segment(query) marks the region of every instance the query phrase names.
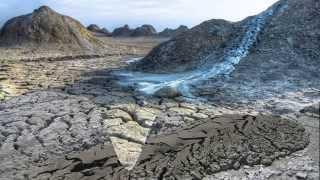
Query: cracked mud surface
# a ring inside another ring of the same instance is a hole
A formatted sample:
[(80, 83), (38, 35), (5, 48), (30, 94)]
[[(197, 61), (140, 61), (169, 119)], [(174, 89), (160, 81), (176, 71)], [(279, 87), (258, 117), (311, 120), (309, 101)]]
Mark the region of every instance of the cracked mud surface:
[[(202, 103), (190, 102), (180, 98), (171, 99), (141, 96), (130, 90), (119, 87), (109, 73), (111, 69), (126, 66), (126, 56), (119, 55), (102, 58), (84, 59), (67, 59), (36, 62), (30, 61), (12, 62), (2, 61), (0, 67), (0, 85), (5, 94), (0, 91), (0, 102), (4, 94), (6, 100), (0, 103), (0, 179), (100, 179), (128, 179), (128, 167), (134, 167), (136, 159), (138, 163), (130, 174), (131, 179), (149, 177), (169, 179), (175, 176), (185, 179), (236, 179), (252, 180), (263, 179), (306, 179), (315, 180), (319, 179), (319, 115), (320, 89), (301, 90), (271, 94), (273, 98), (249, 98), (223, 92), (213, 94), (217, 101)], [(123, 48), (139, 56), (144, 54), (152, 45), (153, 41), (137, 43), (125, 40), (116, 40)], [(308, 144), (306, 134), (310, 134), (309, 146), (302, 151), (295, 152)], [(240, 100), (234, 103), (225, 100), (239, 96)], [(216, 152), (211, 158), (208, 150), (202, 151), (204, 147)], [(284, 120), (268, 114), (276, 114), (291, 121)], [(165, 146), (164, 144), (179, 143), (176, 147)], [(277, 144), (286, 147), (283, 151), (276, 148)], [(295, 126), (297, 120), (307, 130), (303, 131), (301, 125)], [(245, 130), (241, 129), (249, 117)], [(255, 117), (259, 123), (255, 123), (250, 117)], [(226, 117), (224, 114), (240, 114)], [(242, 147), (235, 150), (231, 147)], [(224, 151), (223, 148), (227, 148), (231, 151)], [(186, 163), (184, 168), (180, 162)], [(144, 154), (139, 160), (140, 153)], [(292, 132), (295, 136), (288, 136)], [(152, 168), (155, 164), (159, 168)], [(266, 114), (261, 117), (259, 113)], [(148, 144), (144, 146), (146, 139)], [(241, 145), (238, 141), (244, 141)], [(281, 128), (271, 128), (276, 126)]]
[[(112, 137), (118, 137), (105, 128), (105, 123), (116, 117), (128, 120), (128, 122), (137, 122), (129, 119), (132, 116), (125, 116), (125, 111), (111, 114), (118, 116), (112, 117), (95, 105), (87, 98), (69, 95), (62, 93), (44, 91), (14, 98), (1, 105), (1, 167), (7, 167), (1, 169), (2, 178), (11, 177), (18, 179), (25, 179), (30, 178), (34, 179), (49, 178), (56, 179), (60, 176), (71, 179), (103, 177), (107, 179), (127, 178), (130, 173), (131, 178), (146, 177), (159, 178), (181, 176), (192, 176), (201, 177), (224, 170), (240, 168), (241, 165), (250, 165), (261, 164), (270, 165), (274, 159), (290, 154), (295, 151), (303, 149), (308, 143), (308, 137), (303, 127), (293, 122), (269, 116), (244, 116), (236, 115), (217, 118), (205, 118), (206, 122), (194, 121), (186, 128), (182, 129), (176, 128), (172, 134), (152, 134), (147, 141), (147, 145), (143, 146), (141, 156), (135, 168), (129, 173), (119, 161), (111, 143), (108, 139), (107, 132)], [(179, 108), (170, 107), (171, 111), (183, 116), (192, 115), (196, 109), (192, 110), (192, 106), (180, 103)], [(65, 159), (64, 155), (75, 152), (83, 152), (75, 157)], [(140, 117), (151, 117), (136, 114)], [(41, 166), (39, 170), (35, 170), (37, 166)], [(125, 130), (124, 135), (129, 136)], [(121, 136), (124, 140), (129, 138)]]
[(280, 118), (269, 116), (250, 116), (231, 115), (215, 118), (210, 120), (206, 123), (199, 123), (189, 128), (180, 130), (175, 133), (150, 137), (143, 149), (142, 154), (136, 166), (132, 171), (128, 171), (116, 160), (116, 156), (111, 145), (109, 144), (100, 145), (79, 154), (66, 156), (64, 159), (52, 160), (50, 163), (40, 167), (33, 176), (34, 179), (135, 179), (143, 178), (160, 179), (181, 179), (192, 178), (199, 179), (211, 174), (230, 169), (238, 169), (244, 165), (253, 165), (262, 164), (269, 165), (276, 159), (290, 154), (295, 151), (303, 149), (308, 143), (308, 137), (303, 127), (295, 123)]
[(0, 105), (0, 157), (1, 161), (0, 178), (6, 178), (14, 177), (18, 179), (23, 177), (24, 171), (29, 169), (33, 164), (45, 161), (49, 158), (63, 156), (61, 155), (75, 151), (79, 151), (102, 142), (107, 142), (106, 137), (103, 133), (103, 129), (101, 125), (102, 121), (97, 108), (85, 98), (73, 97), (61, 93), (49, 92), (38, 92), (28, 96), (23, 96), (10, 100), (6, 103)]
[[(268, 170), (260, 172), (260, 169), (251, 166), (261, 164), (269, 165), (277, 159), (302, 149), (309, 143), (306, 134), (311, 132), (311, 142), (306, 153), (300, 158), (293, 158), (294, 165), (299, 165), (297, 172), (307, 174), (306, 179), (317, 179), (317, 160), (319, 124), (317, 112), (319, 106), (315, 104), (301, 110), (302, 118), (286, 115), (287, 111), (283, 107), (291, 108), (288, 96), (285, 102), (269, 101), (267, 109), (260, 106), (262, 112), (267, 112), (270, 105), (272, 111), (284, 114), (288, 118), (297, 120), (304, 125), (309, 132), (305, 132), (303, 127), (293, 122), (270, 116), (258, 116), (254, 109), (235, 109), (212, 104), (201, 104), (187, 102), (177, 99), (148, 98), (121, 91), (116, 87), (106, 74), (97, 73), (88, 80), (63, 88), (64, 91), (40, 91), (13, 98), (0, 104), (0, 135), (1, 139), (0, 160), (0, 179), (58, 179), (62, 177), (66, 179), (98, 179), (102, 177), (106, 179), (126, 179), (129, 175), (126, 169), (140, 154), (144, 155), (138, 160), (137, 165), (130, 173), (130, 178), (145, 177), (165, 177), (169, 179), (174, 176), (185, 178), (192, 178), (213, 177), (226, 179), (230, 177), (216, 172), (240, 168), (238, 172), (243, 179), (256, 179), (255, 176), (247, 177), (247, 171), (254, 174), (258, 174), (261, 179), (267, 179), (264, 173), (268, 174)], [(285, 165), (280, 163), (283, 168), (281, 173), (273, 170), (271, 174), (290, 174), (292, 165), (292, 161)], [(219, 118), (222, 114), (240, 114), (251, 114), (252, 116), (237, 115)], [(149, 132), (148, 145), (142, 145)], [(163, 144), (179, 143), (174, 148)], [(244, 165), (251, 165), (249, 169), (242, 170)], [(249, 117), (257, 117), (258, 123)], [(211, 158), (209, 150), (216, 155)], [(182, 166), (180, 161), (184, 162), (186, 167)], [(300, 166), (305, 163), (311, 166)], [(296, 109), (296, 103), (291, 105)], [(225, 151), (226, 146), (231, 151)], [(313, 159), (309, 160), (310, 154)], [(310, 103), (309, 100), (304, 106)], [(154, 168), (155, 163), (158, 168)]]

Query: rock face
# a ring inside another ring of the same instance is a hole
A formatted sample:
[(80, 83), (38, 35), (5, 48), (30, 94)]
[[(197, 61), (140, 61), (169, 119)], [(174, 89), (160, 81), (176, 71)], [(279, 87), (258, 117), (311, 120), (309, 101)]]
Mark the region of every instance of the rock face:
[(135, 37), (146, 36), (155, 36), (157, 33), (156, 29), (151, 25), (142, 25), (142, 26), (137, 28), (133, 31), (131, 36)]
[(233, 24), (224, 20), (211, 20), (201, 24), (182, 34), (175, 37), (171, 40), (167, 41), (155, 48), (142, 60), (137, 64), (137, 69), (153, 72), (163, 72), (182, 71), (193, 68), (198, 67), (204, 57), (210, 53), (214, 52), (218, 56), (223, 54), (223, 47), (225, 47), (225, 44), (232, 40), (237, 34), (241, 29), (237, 24)]
[(132, 33), (132, 31), (129, 26), (130, 25), (125, 25), (122, 27), (117, 28), (113, 31), (112, 36), (119, 37), (130, 37)]
[(160, 31), (159, 36), (164, 37), (175, 37), (183, 33), (184, 33), (190, 29), (186, 26), (182, 25), (180, 26), (176, 29), (173, 29), (167, 28), (161, 32)]
[[(295, 0), (283, 0), (278, 3), (283, 4), (284, 8), (282, 12), (277, 12), (267, 23), (258, 36), (258, 40), (251, 49), (247, 57), (243, 59), (237, 67), (235, 73), (245, 79), (252, 79), (251, 74), (257, 74), (261, 75), (261, 79), (282, 78), (283, 76), (295, 78), (302, 78), (307, 79), (319, 77), (319, 64), (320, 35), (318, 30), (320, 27), (320, 21), (317, 20), (320, 18), (320, 4), (318, 0), (309, 0), (305, 1)], [(176, 37), (169, 41), (162, 44), (157, 47), (138, 64), (136, 69), (152, 72), (167, 72), (182, 71), (201, 66), (208, 54), (212, 54), (211, 58), (213, 62), (228, 50), (226, 47), (231, 47), (238, 44), (236, 39), (244, 35), (243, 25), (252, 18), (248, 18), (241, 22), (237, 23), (232, 23), (220, 20), (213, 20), (205, 22), (187, 32)]]
[(81, 23), (74, 19), (70, 17), (59, 14), (53, 10), (46, 6), (43, 6), (38, 9), (34, 10), (34, 12), (30, 14), (25, 15), (14, 18), (6, 22), (1, 31), (0, 36), (0, 46), (28, 46), (60, 48), (63, 47), (73, 49), (95, 50), (101, 48), (102, 46), (101, 42), (94, 38), (91, 34)]
[(100, 28), (99, 26), (95, 24), (92, 24), (88, 26), (87, 29), (92, 32), (96, 33), (96, 35), (98, 35), (111, 36), (111, 33), (107, 30), (109, 29), (104, 28)]

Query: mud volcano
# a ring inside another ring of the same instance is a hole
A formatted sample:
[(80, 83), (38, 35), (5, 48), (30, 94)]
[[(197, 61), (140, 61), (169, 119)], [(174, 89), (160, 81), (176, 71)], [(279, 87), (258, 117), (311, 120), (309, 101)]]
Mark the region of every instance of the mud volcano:
[(70, 17), (59, 14), (47, 6), (43, 6), (38, 9), (34, 10), (33, 13), (17, 17), (14, 18), (6, 22), (1, 31), (0, 36), (0, 45), (5, 47), (10, 46), (37, 47), (53, 49), (60, 49), (67, 48), (73, 50), (73, 49), (82, 50), (99, 50), (102, 46), (101, 42), (94, 38), (91, 34), (81, 23), (74, 19)]
[[(234, 88), (230, 93), (234, 92), (240, 85), (248, 93), (248, 87), (256, 87), (251, 91), (256, 91), (262, 86), (273, 91), (276, 83), (279, 89), (294, 89), (298, 87), (320, 87), (319, 78), (319, 45), (320, 11), (320, 2), (316, 0), (281, 0), (263, 12), (239, 22), (233, 23), (222, 20), (211, 20), (203, 23), (153, 49), (146, 57), (132, 66), (131, 72), (120, 74), (121, 83), (126, 86), (130, 86), (142, 93), (155, 96), (159, 90), (169, 88), (178, 90), (184, 96), (189, 97), (213, 93), (220, 85), (224, 92), (228, 88)], [(237, 88), (233, 87), (238, 83)], [(201, 91), (207, 88), (206, 92)]]

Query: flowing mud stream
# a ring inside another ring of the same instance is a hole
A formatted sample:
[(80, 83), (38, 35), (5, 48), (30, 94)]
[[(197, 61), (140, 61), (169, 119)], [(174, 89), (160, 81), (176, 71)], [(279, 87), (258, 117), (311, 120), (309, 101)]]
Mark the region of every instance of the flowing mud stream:
[(220, 63), (210, 64), (211, 54), (204, 59), (207, 63), (206, 67), (197, 69), (193, 71), (181, 73), (169, 74), (155, 74), (139, 72), (116, 72), (115, 75), (119, 77), (121, 85), (126, 86), (134, 87), (138, 91), (144, 94), (149, 95), (153, 95), (159, 91), (165, 88), (169, 88), (177, 90), (182, 96), (189, 98), (194, 98), (191, 89), (191, 85), (195, 85), (200, 82), (222, 75), (227, 76), (235, 70), (235, 66), (240, 63), (243, 58), (248, 54), (251, 47), (256, 41), (259, 34), (264, 27), (268, 22), (277, 12), (282, 11), (287, 7), (285, 3), (284, 5), (279, 5), (265, 11), (253, 18), (246, 26), (246, 32), (244, 36), (236, 48), (230, 48), (231, 50), (227, 52)]

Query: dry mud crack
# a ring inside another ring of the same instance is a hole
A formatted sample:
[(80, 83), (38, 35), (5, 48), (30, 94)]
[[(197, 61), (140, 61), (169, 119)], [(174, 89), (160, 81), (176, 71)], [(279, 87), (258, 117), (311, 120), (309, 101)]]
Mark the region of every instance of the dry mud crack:
[[(261, 115), (254, 116), (244, 115), (224, 115), (216, 117), (203, 116), (201, 121), (194, 121), (186, 126), (182, 124), (173, 131), (162, 131), (160, 127), (155, 126), (153, 130), (160, 133), (153, 133), (148, 137), (145, 145), (139, 144), (142, 146), (141, 155), (133, 169), (129, 171), (119, 158), (110, 139), (114, 136), (109, 133), (118, 129), (109, 129), (105, 126), (115, 118), (120, 118), (125, 122), (135, 123), (139, 119), (155, 119), (149, 108), (139, 107), (135, 117), (127, 113), (129, 108), (119, 107), (105, 111), (105, 107), (98, 106), (93, 100), (85, 97), (70, 95), (61, 92), (45, 91), (40, 91), (17, 97), (0, 104), (0, 167), (0, 179), (63, 179), (67, 180), (90, 179), (137, 179), (141, 178), (154, 179), (200, 179), (208, 175), (231, 169), (237, 169), (245, 165), (251, 166), (260, 164), (269, 165), (275, 160), (305, 148), (309, 142), (309, 137), (303, 126), (295, 122), (278, 117)], [(168, 108), (183, 116), (188, 117), (194, 107), (186, 104), (180, 103), (180, 108)], [(113, 106), (110, 102), (107, 106)], [(143, 121), (142, 125), (149, 121)]]
[(49, 164), (42, 168), (41, 166), (33, 178), (38, 179), (55, 179), (59, 178), (66, 179), (135, 179), (143, 178), (156, 179), (184, 179), (189, 178), (200, 179), (207, 175), (230, 169), (237, 169), (244, 165), (255, 165), (259, 164), (270, 165), (275, 159), (286, 156), (307, 146), (308, 142), (308, 137), (303, 127), (290, 121), (270, 116), (259, 116), (255, 117), (251, 116), (230, 115), (212, 119), (205, 123), (195, 125), (192, 128), (179, 130), (177, 133), (150, 137), (143, 149), (139, 161), (132, 171), (128, 171), (119, 163), (113, 150), (112, 145), (108, 144), (100, 145), (79, 154), (70, 155), (63, 159), (55, 160), (51, 160)]

